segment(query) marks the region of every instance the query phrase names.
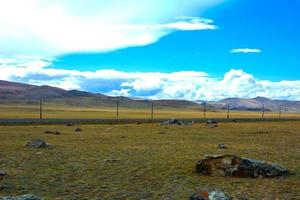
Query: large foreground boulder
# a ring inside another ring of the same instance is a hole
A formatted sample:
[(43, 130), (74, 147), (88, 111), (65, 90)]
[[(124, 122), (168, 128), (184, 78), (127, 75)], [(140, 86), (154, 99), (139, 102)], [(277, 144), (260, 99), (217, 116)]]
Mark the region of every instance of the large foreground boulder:
[(23, 196), (9, 197), (0, 197), (0, 200), (42, 200), (42, 198), (31, 195), (21, 195)]
[(288, 169), (285, 168), (273, 163), (247, 158), (238, 157), (234, 155), (207, 155), (196, 163), (196, 172), (206, 175), (217, 176), (245, 177), (250, 177), (254, 178), (261, 177), (274, 177), (286, 175), (288, 174)]
[(44, 141), (40, 139), (34, 139), (30, 141), (26, 144), (26, 147), (33, 148), (46, 148), (50, 146), (49, 144), (48, 144)]
[(228, 196), (221, 191), (209, 191), (211, 192), (205, 191), (201, 191), (203, 192), (193, 194), (189, 199), (190, 200), (231, 200), (232, 198)]

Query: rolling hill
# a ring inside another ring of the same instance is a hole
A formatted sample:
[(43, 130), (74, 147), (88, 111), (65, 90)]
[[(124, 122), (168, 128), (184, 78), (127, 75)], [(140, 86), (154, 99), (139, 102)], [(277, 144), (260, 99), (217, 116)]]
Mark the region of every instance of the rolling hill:
[[(129, 107), (139, 108), (150, 107), (152, 101), (147, 99), (137, 99), (125, 97), (114, 97), (101, 94), (97, 93), (93, 93), (76, 90), (66, 90), (59, 88), (48, 86), (46, 85), (42, 86), (38, 86), (20, 83), (5, 81), (0, 80), (0, 102), (3, 104), (15, 103), (22, 104), (29, 104), (40, 100), (41, 99), (45, 102), (49, 102), (59, 104), (64, 104), (69, 106), (92, 107), (99, 107), (97, 106), (106, 107), (115, 107), (118, 100), (121, 106), (131, 108)], [(198, 108), (199, 104), (190, 101), (180, 100), (156, 100), (152, 102), (154, 102), (156, 107), (167, 108)]]
[[(26, 104), (35, 103), (41, 99), (45, 102), (69, 106), (92, 107), (115, 107), (118, 101), (123, 107), (134, 108), (139, 108), (150, 107), (152, 100), (147, 99), (122, 97), (114, 97), (105, 95), (98, 93), (93, 93), (76, 90), (66, 90), (59, 88), (45, 85), (43, 86), (38, 86), (21, 83), (0, 80), (0, 104), (11, 104), (15, 103), (20, 104)], [(263, 104), (266, 111), (278, 111), (280, 106), (283, 111), (288, 112), (300, 112), (300, 101), (274, 100), (263, 97), (257, 97), (252, 99), (234, 98), (229, 98), (218, 101), (213, 101), (207, 102), (207, 108), (212, 110), (227, 109), (227, 105), (229, 104), (231, 110), (244, 111), (261, 111)], [(153, 100), (156, 108), (167, 108), (198, 109), (202, 109), (202, 105), (203, 101), (197, 101), (197, 102), (182, 100)]]

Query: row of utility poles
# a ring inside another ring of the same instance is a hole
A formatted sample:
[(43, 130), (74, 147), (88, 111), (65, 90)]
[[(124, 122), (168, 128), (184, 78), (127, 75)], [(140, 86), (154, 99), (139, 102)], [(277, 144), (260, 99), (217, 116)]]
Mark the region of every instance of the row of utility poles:
[[(206, 104), (207, 103), (203, 102), (203, 117), (206, 118), (206, 113), (207, 111)], [(230, 104), (227, 104), (227, 119), (230, 119)], [(263, 103), (262, 108), (262, 113), (261, 118), (264, 119), (265, 117), (265, 106)], [(283, 106), (279, 105), (279, 110), (278, 108), (279, 114), (278, 112), (278, 117), (281, 118), (282, 112), (282, 107)]]
[[(42, 119), (43, 119), (43, 101), (44, 100), (40, 99), (39, 104), (39, 118)], [(117, 118), (119, 118), (120, 110), (120, 100), (121, 99), (117, 98), (116, 113)], [(154, 102), (151, 102), (151, 108), (150, 117), (152, 121), (154, 118)], [(207, 108), (207, 106), (206, 102), (203, 102), (203, 117), (206, 118)], [(227, 107), (227, 119), (230, 119), (230, 104), (228, 104)], [(263, 120), (265, 117), (265, 106), (263, 103), (262, 108), (262, 114), (261, 116)], [(279, 118), (281, 118), (282, 114), (282, 107), (283, 106), (279, 105)]]

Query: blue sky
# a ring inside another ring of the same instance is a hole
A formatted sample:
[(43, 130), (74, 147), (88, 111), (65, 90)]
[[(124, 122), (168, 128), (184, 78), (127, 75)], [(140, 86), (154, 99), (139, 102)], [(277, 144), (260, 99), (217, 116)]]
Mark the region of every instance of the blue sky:
[[(123, 49), (107, 53), (72, 54), (59, 57), (57, 62), (54, 63), (54, 67), (71, 69), (74, 67), (81, 70), (96, 70), (100, 68), (127, 71), (134, 71), (151, 72), (155, 71), (168, 72), (187, 70), (205, 71), (212, 75), (221, 76), (226, 72), (232, 68), (240, 68), (248, 72), (253, 74), (258, 78), (278, 81), (284, 79), (295, 80), (300, 79), (300, 44), (300, 25), (296, 24), (300, 22), (300, 1), (295, 0), (287, 1), (282, 1), (266, 0), (262, 1), (254, 0), (242, 0), (244, 1), (232, 0), (208, 10), (198, 17), (203, 16), (214, 20), (219, 29), (207, 31), (174, 32), (153, 44), (141, 47), (135, 47)], [(257, 48), (262, 50), (262, 53), (252, 54), (231, 54), (229, 51), (234, 48)]]
[[(270, 98), (300, 100), (300, 1), (296, 0), (281, 1), (277, 0), (202, 0), (192, 0), (188, 2), (180, 0), (162, 2), (157, 0), (149, 1), (125, 0), (122, 4), (115, 1), (101, 1), (89, 0), (84, 4), (80, 1), (67, 1), (28, 0), (32, 3), (26, 6), (30, 12), (34, 9), (38, 11), (36, 16), (22, 10), (25, 23), (7, 14), (0, 14), (0, 38), (2, 53), (0, 50), (0, 67), (2, 72), (1, 79), (25, 82), (39, 85), (46, 84), (69, 89), (78, 89), (114, 95), (135, 96), (150, 98), (167, 98), (216, 100), (229, 97), (246, 97), (265, 96)], [(2, 4), (2, 8), (13, 13), (18, 11), (15, 0)], [(44, 15), (56, 12), (54, 19)], [(22, 30), (25, 34), (15, 34)], [(38, 17), (39, 11), (44, 14)]]

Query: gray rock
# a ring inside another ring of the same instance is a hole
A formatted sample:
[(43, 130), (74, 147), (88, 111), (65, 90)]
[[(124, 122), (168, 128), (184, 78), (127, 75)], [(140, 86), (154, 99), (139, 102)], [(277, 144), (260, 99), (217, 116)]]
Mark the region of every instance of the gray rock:
[(206, 122), (207, 126), (209, 124), (218, 124), (218, 122), (214, 120), (207, 120)]
[(218, 144), (218, 148), (221, 149), (227, 149), (227, 145), (225, 144)]
[(120, 159), (105, 159), (104, 162), (110, 163), (119, 162), (122, 160)]
[(215, 124), (210, 124), (206, 126), (209, 128), (217, 128), (219, 126)]
[(194, 121), (189, 122), (185, 122), (180, 120), (178, 120), (174, 118), (169, 120), (168, 120), (160, 124), (161, 125), (193, 125), (194, 123)]
[(23, 196), (9, 197), (10, 196), (6, 197), (0, 197), (0, 200), (42, 200), (42, 198), (31, 195), (21, 195)]
[(83, 130), (81, 128), (77, 128), (76, 127), (75, 132), (81, 132)]
[(30, 141), (26, 144), (26, 147), (33, 148), (45, 148), (51, 146), (44, 141), (40, 139), (34, 139)]
[(0, 185), (0, 191), (3, 190), (5, 190), (11, 188), (9, 185), (3, 184), (5, 185)]
[(62, 134), (58, 131), (45, 131), (44, 134), (50, 134), (55, 135), (59, 135)]
[(188, 199), (191, 200), (232, 200), (232, 198), (226, 195), (221, 191), (209, 191), (211, 192), (206, 191), (202, 191), (202, 192), (194, 194)]
[(232, 198), (224, 194), (223, 192), (219, 191), (213, 191), (209, 193), (209, 200), (231, 200)]
[(221, 156), (217, 155), (207, 155), (196, 163), (196, 172), (206, 175), (217, 176), (245, 177), (245, 178), (249, 177), (253, 178), (262, 177), (274, 177), (286, 175), (290, 172), (285, 168), (273, 163), (247, 158), (238, 157), (234, 155), (225, 155)]
[(6, 175), (6, 172), (2, 171), (0, 171), (0, 177), (2, 177)]

